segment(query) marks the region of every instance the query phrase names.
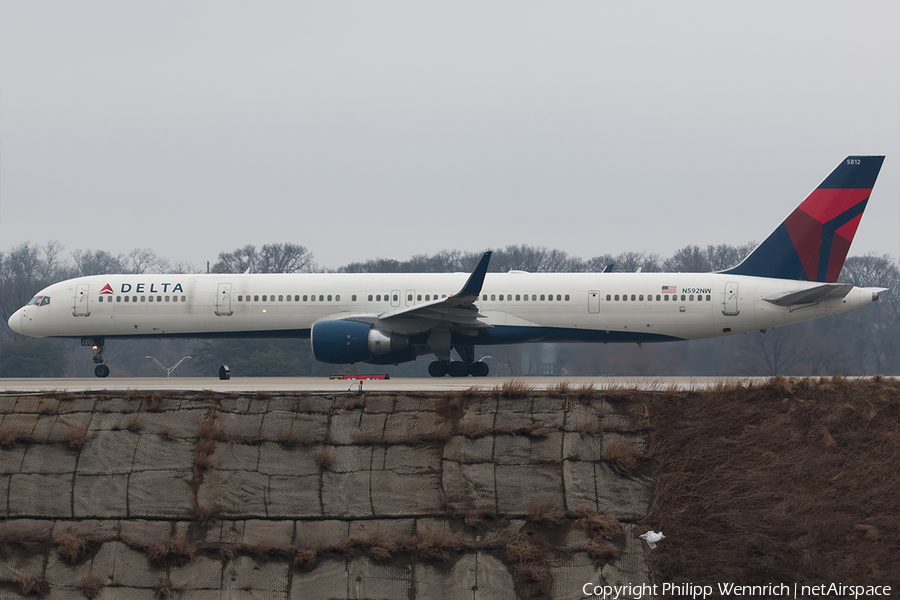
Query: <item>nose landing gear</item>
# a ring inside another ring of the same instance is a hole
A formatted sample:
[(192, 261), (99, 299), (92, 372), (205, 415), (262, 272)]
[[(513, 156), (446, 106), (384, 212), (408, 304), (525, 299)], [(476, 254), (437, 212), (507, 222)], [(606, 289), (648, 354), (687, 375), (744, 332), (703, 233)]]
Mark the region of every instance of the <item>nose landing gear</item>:
[(95, 376), (101, 378), (107, 377), (111, 371), (105, 363), (106, 362), (102, 354), (105, 341), (104, 338), (84, 338), (82, 341), (82, 345), (90, 345), (92, 348), (94, 353), (91, 360), (96, 364), (94, 371)]

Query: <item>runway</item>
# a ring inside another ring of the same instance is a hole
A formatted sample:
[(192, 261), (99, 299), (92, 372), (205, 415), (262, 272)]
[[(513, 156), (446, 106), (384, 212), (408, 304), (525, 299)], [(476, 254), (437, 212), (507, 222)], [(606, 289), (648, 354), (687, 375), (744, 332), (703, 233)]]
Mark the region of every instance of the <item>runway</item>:
[(305, 378), (236, 378), (229, 379), (184, 377), (158, 378), (84, 378), (0, 379), (1, 394), (69, 391), (74, 392), (109, 390), (139, 390), (194, 391), (209, 390), (219, 392), (314, 392), (327, 393), (358, 392), (360, 388), (368, 392), (388, 391), (425, 392), (460, 391), (472, 388), (487, 390), (501, 386), (508, 381), (521, 381), (537, 390), (549, 389), (564, 381), (575, 387), (592, 384), (596, 389), (619, 388), (650, 390), (678, 389), (682, 390), (705, 389), (727, 383), (762, 384), (768, 377), (683, 377), (662, 376), (656, 377), (525, 377), (502, 378), (498, 377), (476, 378), (394, 378), (387, 380), (332, 380), (323, 377)]

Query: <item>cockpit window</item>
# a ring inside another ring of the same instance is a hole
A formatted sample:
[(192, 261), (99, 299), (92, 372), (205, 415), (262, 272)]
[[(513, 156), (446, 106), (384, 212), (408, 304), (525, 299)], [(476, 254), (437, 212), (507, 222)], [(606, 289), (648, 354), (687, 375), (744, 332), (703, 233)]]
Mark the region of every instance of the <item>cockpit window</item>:
[(43, 306), (48, 305), (50, 302), (50, 297), (48, 296), (46, 296), (42, 298), (40, 305)]
[(27, 304), (32, 305), (38, 306), (40, 305), (43, 298), (43, 296), (42, 296), (37, 295)]

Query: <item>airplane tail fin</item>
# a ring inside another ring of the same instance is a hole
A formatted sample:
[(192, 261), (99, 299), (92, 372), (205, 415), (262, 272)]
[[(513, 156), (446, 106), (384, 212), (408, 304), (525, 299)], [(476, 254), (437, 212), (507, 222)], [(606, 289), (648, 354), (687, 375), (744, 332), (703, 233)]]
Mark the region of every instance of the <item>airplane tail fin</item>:
[(773, 233), (737, 266), (722, 272), (730, 274), (833, 283), (837, 280), (883, 162), (885, 156), (849, 156), (797, 207)]

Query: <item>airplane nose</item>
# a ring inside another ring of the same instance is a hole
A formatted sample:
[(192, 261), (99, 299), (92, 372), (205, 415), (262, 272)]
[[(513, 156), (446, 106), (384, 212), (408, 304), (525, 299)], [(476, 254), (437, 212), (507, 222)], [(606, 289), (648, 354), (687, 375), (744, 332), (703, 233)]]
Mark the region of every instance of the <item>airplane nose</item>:
[(22, 309), (18, 309), (8, 320), (8, 325), (11, 330), (19, 334), (23, 334), (22, 325)]

